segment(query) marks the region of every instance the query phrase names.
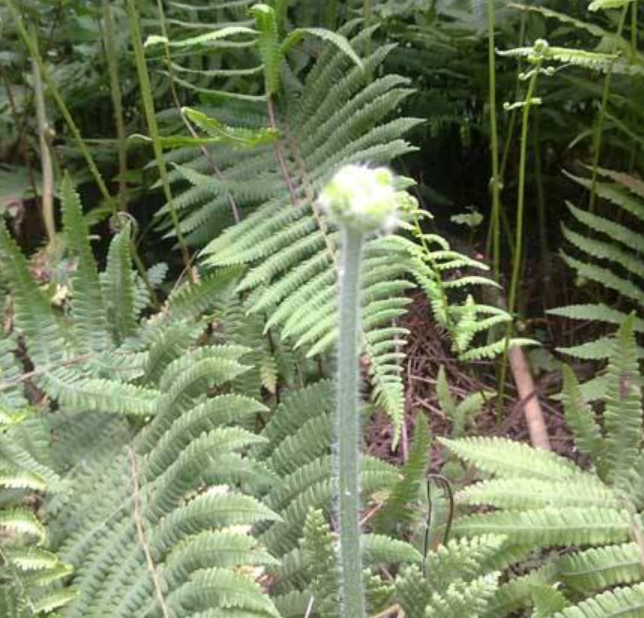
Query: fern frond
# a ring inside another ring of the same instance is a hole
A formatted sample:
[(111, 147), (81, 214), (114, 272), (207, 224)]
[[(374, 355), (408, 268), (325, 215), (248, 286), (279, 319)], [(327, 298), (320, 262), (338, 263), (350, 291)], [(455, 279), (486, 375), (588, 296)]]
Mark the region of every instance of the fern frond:
[[(551, 314), (578, 320), (594, 320), (613, 325), (622, 324), (632, 308), (636, 308), (639, 313), (644, 305), (644, 289), (641, 283), (644, 272), (641, 257), (641, 249), (644, 244), (644, 237), (637, 226), (644, 218), (644, 202), (639, 180), (628, 175), (601, 168), (597, 171), (602, 180), (596, 183), (596, 194), (610, 205), (610, 212), (587, 212), (568, 203), (568, 208), (573, 217), (576, 229), (564, 228), (564, 232), (571, 245), (575, 248), (575, 258), (567, 250), (563, 255), (564, 261), (575, 271), (582, 282), (587, 280), (598, 284), (600, 289), (607, 291), (606, 298), (615, 308), (599, 303), (591, 305), (579, 305), (551, 310)], [(609, 356), (612, 345), (606, 338), (561, 351), (567, 354), (590, 360), (603, 360)], [(589, 190), (595, 190), (594, 183), (589, 179), (567, 174), (571, 179)], [(633, 318), (633, 330), (641, 333), (644, 325), (641, 317), (636, 314)]]
[(552, 546), (587, 545), (625, 542), (629, 540), (630, 530), (630, 519), (627, 511), (600, 507), (548, 507), (540, 509), (525, 511), (507, 511), (468, 516), (460, 519), (453, 525), (454, 532), (459, 535), (502, 534), (507, 536), (509, 541), (518, 544), (530, 544), (543, 547)]
[(572, 370), (567, 365), (562, 368), (564, 381), (562, 399), (567, 423), (573, 432), (576, 448), (582, 453), (590, 457), (596, 463), (600, 462), (606, 447), (601, 430), (596, 421), (592, 410), (584, 400), (578, 381)]
[(42, 524), (31, 511), (21, 508), (8, 509), (0, 510), (0, 528), (3, 529), (11, 535), (16, 535), (25, 536), (34, 540), (39, 544), (43, 544), (45, 537), (45, 530)]
[(87, 378), (72, 370), (63, 368), (50, 371), (39, 380), (49, 395), (71, 410), (79, 412), (86, 411), (114, 412), (137, 416), (148, 416), (155, 413), (159, 398), (156, 391), (117, 381), (94, 378)]
[(77, 257), (77, 266), (72, 279), (72, 313), (74, 329), (79, 346), (79, 353), (101, 353), (111, 346), (107, 336), (107, 322), (98, 270), (91, 247), (89, 228), (84, 219), (80, 199), (75, 191), (70, 177), (66, 174), (62, 186), (62, 210), (66, 244), (73, 256)]
[(505, 536), (483, 535), (468, 539), (454, 539), (445, 545), (440, 546), (428, 554), (425, 561), (425, 571), (427, 575), (427, 585), (430, 590), (439, 592), (446, 589), (451, 582), (458, 580), (469, 582), (479, 578), (505, 565), (504, 558), (508, 554)]
[(544, 49), (536, 52), (534, 47), (522, 47), (496, 52), (501, 55), (511, 57), (529, 58), (535, 56), (536, 53), (546, 61), (558, 62), (563, 64), (567, 64), (602, 72), (606, 72), (610, 70), (618, 59), (619, 55), (596, 52), (591, 52), (586, 50), (553, 46), (549, 46)]
[[(255, 525), (279, 520), (279, 516), (253, 496), (243, 492), (242, 487), (259, 493), (273, 478), (265, 466), (246, 455), (262, 438), (233, 424), (243, 417), (265, 409), (259, 402), (230, 393), (206, 397), (208, 386), (222, 387), (245, 368), (237, 362), (245, 352), (245, 348), (220, 346), (205, 347), (177, 356), (174, 340), (169, 347), (162, 341), (163, 350), (151, 373), (161, 376), (146, 388), (155, 394), (154, 419), (132, 439), (127, 434), (100, 449), (103, 453), (71, 469), (74, 493), (65, 499), (51, 524), (62, 539), (60, 554), (77, 567), (74, 584), (79, 593), (67, 612), (71, 618), (106, 616), (125, 618), (159, 610), (159, 605), (178, 616), (202, 615), (233, 616), (278, 616), (272, 602), (258, 584), (252, 570), (275, 565), (275, 560), (250, 534)], [(103, 435), (91, 436), (88, 441), (102, 441)]]
[[(261, 533), (260, 539), (274, 555), (281, 557), (294, 550), (298, 545), (309, 511), (320, 509), (326, 512), (330, 509), (332, 494), (332, 479), (331, 446), (333, 441), (332, 414), (334, 407), (334, 391), (331, 381), (322, 381), (301, 390), (289, 393), (275, 410), (262, 435), (268, 442), (258, 447), (258, 455), (280, 478), (280, 482), (266, 492), (264, 502), (282, 517), (283, 521), (273, 524)], [(391, 490), (399, 477), (394, 468), (387, 463), (371, 458), (365, 458), (362, 481), (364, 498), (368, 500), (374, 494)]]
[(619, 508), (620, 502), (619, 497), (608, 487), (603, 486), (595, 481), (587, 482), (560, 482), (531, 479), (529, 484), (517, 484), (516, 479), (496, 479), (475, 484), (461, 492), (459, 496), (463, 504), (478, 505), (486, 505), (508, 509), (535, 509), (553, 507), (608, 507)]
[(555, 584), (557, 580), (556, 566), (548, 562), (545, 566), (530, 572), (526, 575), (516, 577), (500, 585), (489, 604), (488, 610), (485, 615), (486, 618), (496, 618), (509, 615), (528, 606), (532, 603), (533, 592), (536, 587)]
[[(279, 145), (293, 165), (288, 166), (289, 182), (285, 181), (273, 149), (261, 147), (246, 153), (232, 153), (222, 146), (217, 158), (224, 179), (205, 197), (181, 211), (183, 232), (196, 243), (215, 238), (204, 251), (205, 263), (210, 267), (247, 266), (247, 271), (237, 290), (253, 292), (245, 311), (267, 314), (266, 328), (274, 331), (287, 343), (313, 356), (330, 352), (336, 339), (335, 301), (337, 240), (334, 232), (330, 232), (314, 201), (320, 189), (340, 165), (351, 162), (385, 163), (411, 149), (401, 136), (418, 123), (415, 119), (385, 120), (410, 93), (403, 79), (391, 75), (364, 83), (364, 70), (374, 75), (392, 48), (384, 47), (368, 51), (369, 29), (351, 38), (351, 46), (359, 56), (365, 55), (363, 71), (336, 47), (326, 46), (302, 85), (302, 98), (275, 100), (281, 130)], [(389, 412), (399, 427), (403, 400), (400, 365), (403, 331), (399, 331), (395, 343), (386, 344), (378, 334), (392, 326), (391, 321), (405, 312), (407, 287), (405, 255), (386, 252), (381, 240), (374, 240), (368, 249), (366, 272), (372, 276), (365, 284), (365, 343), (370, 357), (374, 398)], [(256, 18), (262, 21), (263, 42), (260, 47), (266, 71), (268, 92), (277, 93), (280, 50), (270, 9), (256, 9)], [(221, 233), (220, 214), (229, 196), (233, 196), (244, 215), (242, 221)], [(202, 170), (204, 161), (195, 158), (185, 166)]]
[(581, 278), (590, 280), (600, 284), (604, 287), (617, 292), (625, 298), (633, 301), (640, 302), (642, 297), (642, 292), (640, 287), (634, 283), (617, 274), (609, 268), (587, 263), (564, 254), (563, 259), (570, 268), (575, 270)]
[(563, 482), (585, 479), (592, 480), (592, 476), (586, 474), (565, 458), (552, 452), (536, 450), (524, 444), (501, 438), (492, 438), (477, 437), (458, 440), (448, 440), (441, 437), (440, 441), (459, 457), (474, 465), (482, 471), (510, 479), (540, 479), (546, 481), (559, 481)]
[(25, 337), (30, 356), (38, 363), (45, 365), (55, 365), (65, 359), (68, 349), (63, 331), (54, 314), (48, 300), (32, 277), (26, 260), (2, 222), (0, 226), (0, 272), (13, 293), (16, 316), (16, 325)]
[(555, 618), (615, 618), (623, 616), (631, 616), (636, 617), (644, 611), (644, 583), (628, 588), (619, 588), (587, 600), (575, 606), (566, 609), (555, 615)]
[(425, 477), (429, 464), (430, 433), (427, 420), (424, 415), (420, 415), (417, 422), (408, 458), (401, 470), (402, 479), (396, 486), (377, 515), (374, 521), (374, 527), (378, 532), (390, 533), (403, 529), (413, 518), (412, 508), (418, 497), (420, 486)]
[(450, 586), (443, 593), (434, 593), (429, 602), (424, 614), (425, 618), (459, 618), (465, 615), (478, 618), (484, 614), (497, 586), (497, 576), (490, 574), (484, 577), (469, 583), (457, 583)]
[(568, 607), (570, 603), (564, 594), (554, 586), (543, 585), (541, 586), (536, 586), (532, 594), (534, 606), (534, 611), (531, 618), (549, 618), (555, 613), (563, 610)]
[(166, 368), (175, 360), (182, 356), (194, 343), (204, 329), (199, 325), (195, 326), (182, 321), (178, 321), (154, 334), (151, 342), (144, 373), (144, 381), (157, 384)]
[(407, 543), (385, 535), (367, 534), (363, 536), (363, 550), (366, 563), (374, 565), (383, 564), (418, 563), (422, 562), (422, 556), (419, 551), (411, 545)]
[(135, 302), (135, 287), (134, 278), (131, 268), (131, 232), (130, 225), (126, 224), (124, 228), (115, 236), (110, 245), (107, 260), (107, 266), (104, 279), (104, 294), (108, 304), (108, 317), (110, 325), (118, 342), (121, 342), (136, 332), (137, 326)]
[(410, 618), (455, 618), (465, 616), (479, 617), (483, 615), (492, 596), (497, 586), (496, 576), (492, 574), (470, 582), (456, 581), (442, 590), (433, 593), (417, 568), (413, 567), (406, 570), (399, 579), (397, 586), (397, 595), (400, 604), (406, 615)]
[(638, 547), (634, 542), (621, 545), (614, 545), (581, 551), (557, 559), (557, 568), (560, 576), (566, 585), (580, 592), (585, 593), (607, 589), (616, 585), (636, 583), (642, 580), (642, 569)]
[(642, 440), (642, 395), (640, 381), (639, 367), (633, 330), (633, 320), (631, 316), (623, 325), (616, 336), (608, 368), (608, 384), (604, 414), (604, 421), (606, 432), (606, 451), (603, 460), (607, 481), (618, 484), (620, 479), (626, 475), (637, 459)]
[(213, 272), (197, 283), (190, 283), (186, 284), (171, 295), (168, 301), (168, 310), (174, 319), (183, 320), (194, 320), (213, 308), (220, 299), (231, 291), (242, 271), (234, 267)]
[[(574, 305), (548, 310), (549, 314), (573, 320), (586, 321), (592, 320), (618, 326), (622, 324), (627, 317), (626, 313), (602, 304), (589, 305)], [(644, 320), (639, 318), (635, 318), (634, 323), (634, 330), (639, 333), (644, 333)]]

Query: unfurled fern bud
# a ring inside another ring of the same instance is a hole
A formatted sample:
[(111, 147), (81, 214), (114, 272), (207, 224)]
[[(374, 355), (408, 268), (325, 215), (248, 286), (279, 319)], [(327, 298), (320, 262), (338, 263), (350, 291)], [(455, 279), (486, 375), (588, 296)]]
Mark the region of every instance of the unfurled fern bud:
[(391, 231), (398, 225), (401, 212), (413, 199), (405, 192), (398, 190), (392, 173), (386, 168), (372, 168), (356, 165), (347, 165), (338, 171), (325, 188), (319, 198), (319, 204), (341, 231), (341, 243), (339, 273), (337, 399), (336, 403), (334, 465), (334, 497), (338, 526), (338, 586), (340, 593), (340, 618), (367, 618), (364, 590), (360, 519), (361, 424), (360, 419), (360, 361), (362, 342), (361, 307), (361, 277), (363, 249), (367, 235), (379, 231)]
[(401, 207), (409, 197), (405, 192), (400, 192), (396, 188), (393, 174), (386, 168), (373, 168), (357, 165), (347, 165), (339, 170), (327, 185), (319, 197), (319, 204), (328, 215), (332, 222), (357, 232), (367, 233), (379, 231), (391, 232), (396, 228), (399, 222)]

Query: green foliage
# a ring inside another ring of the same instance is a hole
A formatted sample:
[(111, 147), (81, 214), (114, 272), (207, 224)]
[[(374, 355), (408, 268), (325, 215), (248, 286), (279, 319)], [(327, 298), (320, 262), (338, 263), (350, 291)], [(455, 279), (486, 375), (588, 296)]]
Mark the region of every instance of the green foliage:
[(400, 470), (402, 479), (394, 488), (377, 514), (374, 523), (375, 530), (399, 536), (402, 531), (415, 519), (414, 506), (418, 503), (419, 493), (428, 471), (430, 454), (430, 444), (431, 438), (428, 424), (424, 415), (419, 415), (414, 433), (414, 437), (407, 460)]
[[(564, 261), (577, 273), (578, 283), (598, 287), (605, 302), (601, 303), (574, 305), (551, 310), (551, 314), (574, 320), (590, 320), (602, 324), (621, 324), (630, 312), (634, 310), (633, 329), (639, 333), (644, 331), (644, 323), (641, 316), (644, 305), (644, 292), (639, 282), (644, 272), (640, 252), (644, 239), (636, 225), (644, 220), (644, 191), (638, 180), (626, 174), (600, 169), (599, 173), (602, 179), (596, 186), (596, 194), (610, 205), (605, 214), (587, 212), (572, 205), (568, 205), (576, 227), (581, 227), (578, 232), (564, 225), (564, 234), (575, 252), (567, 250), (563, 253)], [(605, 360), (610, 355), (613, 344), (611, 337), (604, 336), (579, 346), (560, 349), (565, 354), (585, 360)], [(598, 383), (598, 379), (582, 387), (582, 392), (587, 396), (605, 393), (606, 379)], [(589, 179), (571, 176), (576, 182), (589, 189), (592, 185)], [(640, 357), (642, 352), (638, 349), (635, 353)]]
[[(234, 425), (243, 417), (260, 412), (264, 406), (252, 400), (220, 389), (246, 369), (239, 361), (245, 350), (241, 348), (216, 346), (198, 349), (168, 361), (157, 383), (146, 384), (148, 389), (158, 389), (158, 407), (153, 421), (131, 439), (109, 445), (109, 462), (96, 460), (80, 469), (74, 461), (67, 477), (75, 489), (57, 508), (59, 515), (50, 524), (58, 534), (61, 554), (76, 567), (74, 583), (79, 592), (68, 616), (132, 616), (152, 611), (187, 616), (210, 611), (254, 612), (259, 616), (277, 616), (275, 609), (254, 579), (253, 571), (275, 562), (248, 534), (255, 523), (277, 519), (276, 515), (242, 489), (267, 485), (273, 477), (265, 468), (243, 453), (262, 439)], [(216, 388), (221, 394), (206, 398), (207, 388)], [(97, 500), (92, 488), (102, 486), (101, 499)], [(91, 422), (93, 415), (89, 414), (85, 422)]]
[[(115, 237), (92, 248), (90, 227), (106, 214), (102, 205), (86, 214), (69, 176), (54, 187), (62, 205), (64, 258), (51, 287), (35, 279), (18, 246), (32, 243), (30, 195), (39, 187), (28, 62), (4, 3), (0, 3), (2, 31), (0, 113), (0, 209), (10, 211), (12, 232), (0, 225), (0, 274), (8, 292), (0, 350), (0, 614), (9, 618), (65, 617), (336, 618), (338, 611), (333, 504), (333, 388), (327, 380), (337, 337), (338, 236), (317, 206), (319, 190), (343, 163), (392, 164), (423, 180), (414, 190), (424, 210), (405, 213), (401, 235), (370, 240), (365, 253), (362, 358), (372, 400), (391, 415), (396, 436), (404, 420), (405, 317), (416, 285), (429, 301), (431, 316), (461, 362), (486, 360), (532, 340), (502, 337), (513, 317), (486, 298), (496, 296), (483, 259), (472, 259), (420, 223), (427, 202), (446, 220), (472, 202), (485, 214), (489, 173), (476, 174), (490, 135), (487, 66), (481, 59), (488, 34), (484, 6), (497, 10), (496, 47), (512, 58), (548, 64), (542, 92), (549, 105), (533, 117), (528, 171), (547, 241), (561, 164), (597, 157), (633, 171), (625, 174), (599, 168), (595, 179), (572, 178), (604, 203), (587, 211), (571, 203), (563, 234), (568, 244), (563, 256), (592, 300), (553, 311), (561, 317), (621, 327), (620, 333), (562, 351), (581, 360), (610, 361), (600, 378), (581, 386), (571, 369), (564, 368), (563, 408), (583, 465), (500, 438), (466, 438), (488, 394), (474, 393), (457, 402), (441, 371), (436, 389), (441, 411), (453, 426), (448, 448), (483, 473), (483, 479), (459, 493), (459, 504), (473, 511), (451, 526), (458, 538), (441, 544), (445, 522), (432, 520), (423, 545), (431, 437), (423, 415), (403, 467), (367, 456), (362, 477), (364, 582), (372, 615), (400, 606), (408, 618), (498, 618), (533, 607), (533, 618), (593, 618), (641, 615), (644, 484), (639, 333), (644, 332), (642, 271), (641, 82), (637, 2), (601, 0), (573, 6), (560, 0), (518, 8), (505, 2), (333, 1), (178, 0), (129, 2), (145, 30), (150, 93), (164, 137), (154, 139), (158, 155), (164, 149), (174, 196), (154, 217), (146, 149), (150, 139), (112, 140), (114, 67), (119, 70), (127, 133), (142, 131), (123, 3), (111, 1), (113, 42), (103, 50), (105, 24), (97, 1), (68, 0), (61, 10), (45, 0), (16, 1), (52, 76), (46, 92), (51, 146), (59, 167), (78, 168), (58, 98), (62, 92), (101, 171), (121, 184), (123, 215), (110, 220)], [(194, 268), (162, 287), (164, 264), (143, 272), (153, 223), (171, 241), (183, 234), (198, 260)], [(499, 119), (505, 202), (515, 192), (516, 112)], [(514, 101), (524, 77), (509, 60), (494, 75), (499, 96)], [(131, 167), (114, 179), (117, 149)], [(508, 212), (504, 224), (510, 240), (515, 222)]]
[[(485, 359), (492, 359), (502, 354), (506, 348), (506, 338), (496, 336), (497, 330), (511, 321), (511, 316), (502, 309), (475, 301), (471, 290), (478, 286), (493, 288), (497, 287), (493, 280), (480, 274), (490, 270), (485, 264), (453, 250), (447, 240), (437, 234), (424, 234), (417, 218), (411, 229), (416, 241), (396, 236), (390, 242), (395, 248), (399, 247), (408, 252), (409, 270), (428, 298), (434, 320), (451, 334), (453, 351), (464, 363)], [(514, 338), (508, 344), (519, 346), (535, 344), (532, 340)], [(414, 215), (419, 217), (426, 213), (419, 212)]]
[(452, 423), (451, 437), (455, 438), (464, 436), (469, 425), (481, 411), (487, 401), (493, 397), (496, 393), (486, 392), (477, 392), (469, 394), (466, 398), (457, 403), (451, 393), (447, 380), (444, 366), (441, 366), (437, 379), (436, 392), (439, 404), (443, 413), (449, 418)]
[[(260, 448), (258, 457), (283, 480), (270, 489), (264, 499), (268, 506), (281, 515), (282, 520), (269, 527), (261, 536), (262, 541), (277, 556), (282, 556), (297, 548), (306, 518), (311, 509), (321, 509), (330, 514), (332, 483), (331, 458), (330, 454), (333, 441), (333, 417), (334, 401), (333, 386), (329, 380), (310, 385), (303, 390), (290, 393), (275, 410), (261, 435), (266, 439), (266, 445)], [(370, 496), (391, 488), (398, 478), (395, 468), (383, 461), (367, 457), (364, 462), (362, 484), (363, 498), (368, 500)]]
[(0, 614), (9, 618), (30, 618), (44, 615), (59, 609), (72, 601), (75, 596), (74, 590), (60, 590), (56, 584), (69, 577), (72, 568), (47, 548), (47, 533), (35, 506), (39, 495), (48, 490), (61, 491), (62, 480), (51, 468), (47, 455), (48, 435), (42, 419), (27, 407), (21, 383), (16, 382), (21, 372), (11, 339), (3, 337), (0, 343)]
[[(574, 550), (551, 558), (552, 571), (540, 582), (547, 585), (559, 579), (566, 587), (585, 596), (617, 586), (633, 584), (642, 580), (641, 561), (642, 534), (641, 521), (642, 495), (640, 486), (642, 465), (642, 398), (640, 376), (635, 353), (634, 320), (632, 316), (626, 320), (614, 340), (610, 355), (604, 411), (604, 428), (600, 429), (582, 396), (579, 385), (571, 371), (567, 371), (564, 384), (566, 415), (570, 422), (577, 448), (592, 460), (593, 469), (585, 471), (562, 457), (502, 439), (468, 438), (458, 441), (444, 441), (451, 451), (497, 478), (482, 481), (464, 490), (461, 497), (465, 504), (494, 507), (494, 511), (469, 515), (456, 521), (452, 530), (458, 535), (477, 538), (481, 535), (504, 534), (510, 544), (544, 548), (551, 547), (574, 548)], [(640, 585), (609, 591), (581, 602), (573, 594), (562, 599), (560, 594), (546, 593), (548, 598), (535, 598), (537, 616), (549, 602), (562, 605), (552, 616), (612, 616), (617, 611), (638, 615)], [(532, 597), (519, 578), (503, 585), (496, 596), (500, 601), (508, 592), (528, 605)]]
[(396, 587), (396, 596), (406, 616), (413, 618), (439, 617), (452, 618), (463, 616), (482, 617), (485, 613), (489, 602), (497, 587), (497, 574), (493, 572), (495, 558), (503, 544), (503, 537), (490, 536), (469, 541), (452, 541), (447, 545), (427, 555), (425, 567), (426, 577), (417, 566), (408, 567), (398, 579)]
[[(340, 51), (326, 48), (300, 86), (303, 96), (281, 98), (277, 109), (285, 128), (277, 145), (295, 165), (288, 168), (289, 179), (284, 177), (273, 148), (261, 147), (244, 155), (221, 149), (213, 153), (225, 179), (223, 183), (204, 176), (208, 161), (189, 152), (184, 152), (172, 177), (175, 182), (186, 179), (195, 185), (176, 200), (185, 236), (195, 244), (217, 235), (204, 252), (208, 266), (248, 265), (249, 269), (238, 288), (242, 292), (253, 291), (246, 305), (249, 312), (268, 315), (266, 327), (277, 331), (296, 348), (302, 348), (310, 356), (330, 352), (336, 337), (335, 301), (337, 234), (328, 229), (314, 201), (320, 188), (341, 163), (356, 161), (387, 162), (411, 148), (401, 137), (417, 121), (409, 119), (387, 120), (396, 106), (410, 93), (404, 80), (390, 75), (365, 84), (363, 70), (354, 64)], [(399, 422), (403, 402), (398, 350), (404, 343), (405, 329), (392, 326), (392, 320), (402, 315), (407, 304), (406, 257), (401, 251), (396, 256), (377, 239), (367, 247), (363, 297), (366, 305), (364, 315), (366, 351), (370, 358), (375, 399)], [(375, 71), (391, 49), (381, 48), (364, 59), (365, 70)], [(231, 196), (242, 212), (242, 221), (219, 234), (229, 217)], [(370, 33), (365, 30), (351, 40), (353, 48), (364, 53)], [(323, 92), (327, 95), (323, 106), (317, 105)], [(339, 82), (335, 78), (338, 71), (345, 73)]]

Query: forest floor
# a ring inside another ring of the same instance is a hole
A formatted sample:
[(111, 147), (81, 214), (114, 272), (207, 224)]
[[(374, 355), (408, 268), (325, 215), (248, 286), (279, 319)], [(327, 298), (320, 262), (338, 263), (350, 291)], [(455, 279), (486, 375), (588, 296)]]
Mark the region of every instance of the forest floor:
[[(367, 428), (366, 439), (369, 453), (398, 464), (405, 461), (419, 413), (426, 415), (433, 436), (451, 436), (452, 422), (441, 409), (436, 392), (437, 376), (443, 365), (452, 395), (458, 402), (474, 392), (492, 392), (496, 390), (498, 364), (493, 361), (459, 364), (454, 357), (447, 334), (438, 330), (431, 316), (426, 299), (420, 293), (415, 295), (403, 324), (410, 331), (405, 372), (406, 395), (405, 422), (399, 448), (392, 450), (393, 431), (390, 419), (383, 413), (375, 414)], [(496, 399), (491, 399), (473, 419), (467, 435), (504, 436), (526, 442), (530, 441), (525, 419), (523, 402), (519, 398), (511, 374), (508, 370), (504, 405), (500, 415)], [(544, 371), (535, 377), (536, 393), (543, 409), (553, 450), (574, 458), (571, 437), (566, 425), (561, 404), (551, 396), (559, 391), (559, 373), (555, 371)], [(433, 449), (432, 473), (440, 470), (443, 463), (441, 449)]]

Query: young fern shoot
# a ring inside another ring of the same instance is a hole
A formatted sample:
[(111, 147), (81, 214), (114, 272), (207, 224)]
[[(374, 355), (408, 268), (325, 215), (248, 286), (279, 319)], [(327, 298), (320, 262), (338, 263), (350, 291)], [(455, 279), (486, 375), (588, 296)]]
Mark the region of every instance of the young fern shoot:
[(392, 173), (384, 168), (371, 169), (365, 166), (347, 165), (338, 172), (320, 195), (319, 202), (331, 221), (339, 226), (342, 238), (341, 253), (339, 307), (339, 335), (337, 369), (337, 393), (334, 462), (334, 489), (339, 529), (338, 563), (340, 596), (340, 617), (345, 618), (362, 618), (366, 617), (360, 534), (360, 471), (361, 465), (359, 384), (360, 380), (359, 357), (362, 345), (361, 336), (361, 274), (363, 247), (367, 236), (379, 231), (391, 231), (397, 226), (400, 207), (409, 196), (396, 190)]

